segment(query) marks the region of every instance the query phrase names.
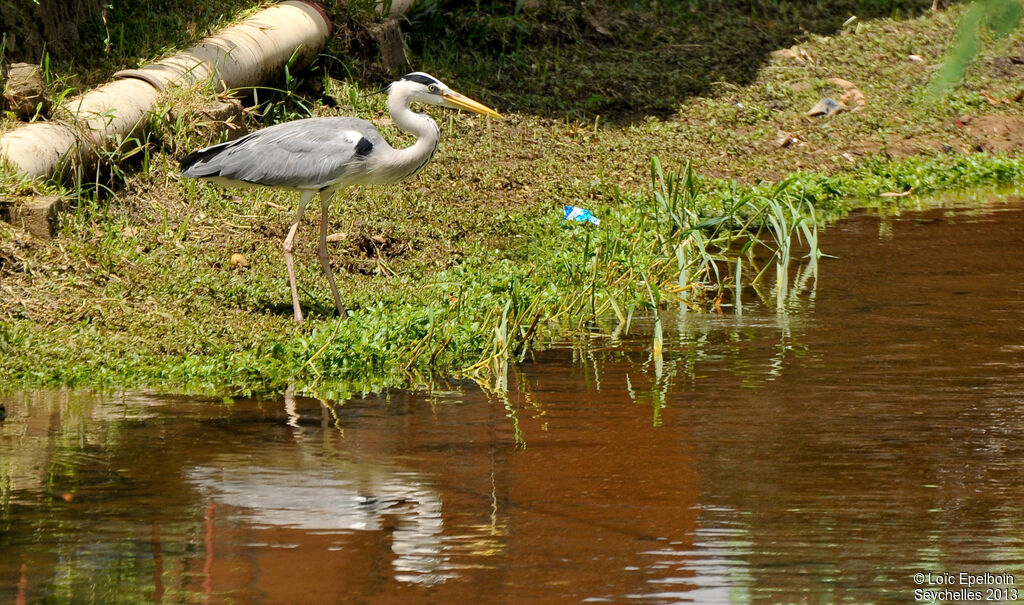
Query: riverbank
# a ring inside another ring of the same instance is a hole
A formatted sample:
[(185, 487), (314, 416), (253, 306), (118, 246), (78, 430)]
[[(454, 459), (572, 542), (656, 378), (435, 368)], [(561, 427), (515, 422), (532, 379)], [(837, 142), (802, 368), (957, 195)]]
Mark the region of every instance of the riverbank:
[[(583, 331), (611, 330), (635, 313), (673, 302), (712, 312), (731, 312), (737, 251), (743, 251), (740, 292), (771, 299), (774, 275), (778, 248), (816, 236), (815, 227), (857, 205), (899, 203), (906, 195), (1024, 181), (1024, 82), (1024, 34), (987, 41), (962, 84), (934, 99), (926, 90), (941, 62), (963, 7), (906, 15), (848, 20), (841, 3), (824, 15), (764, 14), (725, 10), (716, 15), (670, 9), (536, 12), (502, 17), (465, 11), (457, 15), (414, 13), (408, 26), (412, 64), (507, 115), (505, 122), (437, 112), (443, 145), (422, 175), (398, 187), (348, 192), (334, 205), (331, 256), (351, 318), (338, 321), (315, 256), (317, 217), (305, 218), (297, 242), (298, 275), (307, 323), (294, 324), (280, 244), (296, 203), (293, 195), (264, 191), (226, 191), (178, 178), (176, 160), (203, 141), (186, 125), (162, 124), (142, 164), (115, 171), (98, 185), (81, 187), (55, 241), (43, 242), (0, 226), (0, 373), (9, 387), (57, 386), (134, 387), (226, 393), (276, 392), (289, 385), (324, 394), (422, 384), (462, 373), (491, 384), (503, 367), (539, 345)], [(340, 79), (331, 60), (281, 87), (285, 91), (258, 109), (263, 121), (297, 118), (307, 108), (316, 115), (360, 115), (405, 145), (410, 140), (394, 130), (372, 81), (373, 61), (342, 59), (355, 80)], [(563, 222), (562, 205), (583, 206), (602, 219), (600, 227)], [(846, 110), (829, 117), (808, 117), (807, 112), (825, 96), (845, 101)]]

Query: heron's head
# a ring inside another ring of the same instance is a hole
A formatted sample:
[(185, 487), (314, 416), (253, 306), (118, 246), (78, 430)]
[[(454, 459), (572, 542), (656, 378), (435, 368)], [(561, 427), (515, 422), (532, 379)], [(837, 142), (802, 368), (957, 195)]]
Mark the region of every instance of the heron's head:
[(455, 109), (461, 109), (501, 119), (502, 117), (498, 112), (451, 89), (439, 80), (428, 74), (421, 72), (412, 72), (387, 86), (388, 95), (402, 95), (409, 101), (415, 101)]

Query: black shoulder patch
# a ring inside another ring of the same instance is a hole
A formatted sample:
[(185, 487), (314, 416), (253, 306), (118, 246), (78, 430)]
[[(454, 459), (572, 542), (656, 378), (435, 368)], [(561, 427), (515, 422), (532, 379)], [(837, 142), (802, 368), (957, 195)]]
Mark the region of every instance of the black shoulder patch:
[(406, 75), (401, 78), (403, 80), (411, 81), (426, 85), (436, 85), (441, 83), (434, 78), (426, 74), (419, 72), (415, 72)]
[(368, 155), (372, 151), (373, 147), (373, 143), (363, 136), (357, 143), (355, 147), (355, 151), (356, 155), (362, 157)]

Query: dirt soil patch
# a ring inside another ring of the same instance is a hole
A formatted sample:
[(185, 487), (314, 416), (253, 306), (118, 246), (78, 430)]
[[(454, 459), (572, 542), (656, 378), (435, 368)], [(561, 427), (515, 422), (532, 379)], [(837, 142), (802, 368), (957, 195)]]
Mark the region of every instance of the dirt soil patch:
[(997, 153), (1017, 154), (1024, 150), (1024, 116), (986, 115), (982, 116), (965, 116), (957, 120), (956, 124), (970, 137), (976, 150)]

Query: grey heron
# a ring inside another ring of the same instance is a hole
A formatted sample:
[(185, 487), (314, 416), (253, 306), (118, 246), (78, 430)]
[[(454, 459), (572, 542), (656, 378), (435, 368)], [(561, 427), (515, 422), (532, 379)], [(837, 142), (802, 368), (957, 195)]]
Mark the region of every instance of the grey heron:
[(502, 118), (498, 112), (454, 91), (434, 77), (422, 72), (413, 72), (385, 86), (390, 114), (396, 126), (418, 137), (412, 146), (394, 149), (373, 125), (362, 119), (346, 117), (307, 118), (263, 128), (236, 140), (196, 150), (182, 159), (180, 166), (183, 177), (205, 179), (221, 186), (234, 187), (264, 186), (301, 192), (298, 209), (283, 244), (290, 285), (295, 321), (303, 320), (297, 289), (293, 256), (295, 236), (306, 206), (315, 193), (320, 195), (321, 223), (318, 254), (340, 316), (345, 317), (347, 312), (341, 301), (330, 264), (326, 243), (329, 204), (339, 190), (352, 185), (394, 184), (418, 173), (432, 159), (439, 141), (439, 128), (431, 118), (410, 108), (410, 102), (418, 102)]

